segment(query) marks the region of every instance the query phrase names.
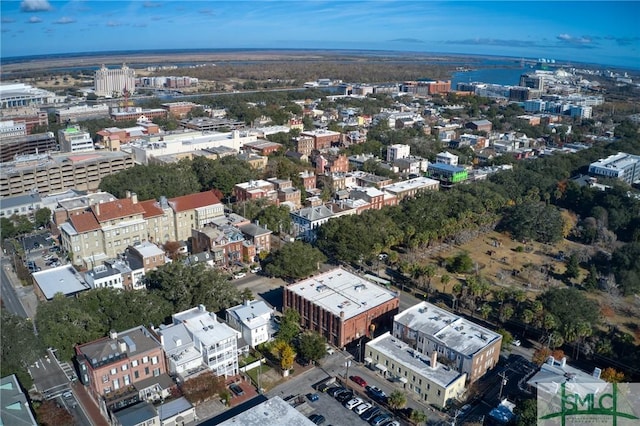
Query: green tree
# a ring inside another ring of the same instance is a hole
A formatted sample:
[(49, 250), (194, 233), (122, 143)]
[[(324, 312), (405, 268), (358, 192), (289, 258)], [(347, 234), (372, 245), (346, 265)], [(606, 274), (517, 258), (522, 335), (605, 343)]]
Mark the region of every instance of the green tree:
[(531, 397), (530, 399), (526, 399), (517, 404), (515, 409), (516, 419), (516, 426), (537, 426), (537, 401)]
[(326, 257), (317, 249), (308, 244), (301, 241), (294, 241), (296, 242), (285, 244), (279, 251), (272, 253), (266, 261), (266, 271), (269, 275), (289, 279), (303, 278), (308, 276), (318, 269), (320, 263), (326, 262)]
[(534, 201), (528, 200), (509, 209), (503, 217), (501, 224), (501, 228), (506, 231), (510, 232), (513, 237), (518, 240), (533, 240), (545, 243), (554, 243), (562, 239), (564, 221), (560, 212), (557, 207)]
[(52, 215), (52, 214), (51, 210), (45, 207), (38, 209), (35, 213), (34, 217), (35, 225), (38, 226), (46, 226), (50, 223)]
[(278, 339), (283, 341), (289, 343), (299, 334), (300, 330), (300, 317), (299, 313), (295, 309), (288, 308), (284, 311), (283, 315), (278, 333)]
[(206, 306), (209, 311), (216, 312), (230, 307), (241, 300), (239, 292), (223, 273), (217, 270), (208, 268), (202, 263), (191, 266), (178, 261), (166, 264), (151, 272), (146, 278), (147, 286), (151, 292), (155, 292), (165, 300), (170, 301), (173, 305), (173, 311), (177, 312), (192, 308), (201, 304)]
[(291, 230), (291, 223), (290, 210), (284, 206), (277, 206), (272, 204), (261, 210), (256, 217), (256, 218), (262, 226), (266, 226), (267, 228), (277, 234), (283, 233), (288, 234)]
[(566, 269), (564, 275), (566, 279), (570, 280), (578, 278), (580, 272), (579, 265), (579, 261), (577, 256), (575, 253), (570, 255), (567, 261), (566, 265)]
[(300, 355), (306, 359), (313, 361), (317, 361), (323, 358), (326, 354), (326, 339), (319, 333), (310, 331), (303, 333), (299, 336), (298, 346), (297, 348)]
[(2, 377), (15, 373), (23, 386), (27, 389), (31, 387), (32, 380), (27, 370), (28, 366), (37, 360), (44, 352), (44, 346), (39, 337), (35, 335), (32, 322), (28, 320), (13, 314), (2, 308), (1, 311), (1, 322), (2, 326), (0, 330), (1, 351), (0, 366)]
[(514, 340), (513, 335), (508, 331), (502, 328), (498, 329), (496, 332), (502, 336), (502, 347), (505, 348), (510, 348)]
[(470, 272), (473, 268), (473, 261), (467, 252), (461, 252), (449, 260), (448, 264), (448, 268), (450, 272), (459, 273), (466, 273)]
[(2, 238), (11, 238), (17, 235), (17, 231), (13, 221), (6, 217), (1, 217), (0, 220), (0, 229), (2, 234)]
[(418, 425), (427, 421), (428, 417), (422, 410), (413, 410), (410, 415), (410, 421), (416, 425)]
[(640, 292), (640, 262), (637, 260), (640, 259), (640, 241), (625, 244), (613, 252), (610, 264), (611, 270), (615, 274), (616, 280), (625, 295), (636, 294)]
[(388, 403), (391, 408), (395, 410), (403, 408), (407, 402), (407, 397), (405, 393), (401, 391), (396, 389), (390, 394), (388, 399)]
[(447, 286), (450, 282), (451, 281), (451, 277), (447, 274), (443, 274), (440, 279), (443, 286), (443, 293), (447, 293)]

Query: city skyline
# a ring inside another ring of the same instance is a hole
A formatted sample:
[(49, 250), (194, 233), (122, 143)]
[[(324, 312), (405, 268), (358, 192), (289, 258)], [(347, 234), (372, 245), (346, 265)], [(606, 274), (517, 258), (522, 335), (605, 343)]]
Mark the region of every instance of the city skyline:
[(110, 51), (181, 49), (326, 49), (375, 50), (484, 55), (553, 59), (565, 62), (582, 62), (640, 69), (640, 31), (637, 25), (640, 8), (639, 2), (535, 2), (531, 1), (513, 2), (424, 2), (383, 0), (342, 2), (334, 1), (303, 2), (282, 0), (221, 2), (203, 1), (66, 1), (24, 0), (1, 2), (2, 57)]

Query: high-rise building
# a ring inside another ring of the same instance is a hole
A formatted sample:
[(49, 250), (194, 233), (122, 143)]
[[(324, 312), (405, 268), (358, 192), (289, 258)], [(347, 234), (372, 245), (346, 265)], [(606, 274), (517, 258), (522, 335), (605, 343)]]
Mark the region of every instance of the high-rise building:
[(121, 69), (110, 69), (103, 65), (100, 69), (95, 72), (95, 80), (94, 87), (96, 95), (101, 96), (120, 96), (126, 91), (132, 94), (135, 90), (135, 71), (124, 64)]
[(89, 132), (84, 132), (79, 126), (75, 125), (76, 126), (69, 126), (58, 131), (58, 139), (62, 152), (67, 152), (72, 153), (79, 152), (94, 151), (94, 144)]

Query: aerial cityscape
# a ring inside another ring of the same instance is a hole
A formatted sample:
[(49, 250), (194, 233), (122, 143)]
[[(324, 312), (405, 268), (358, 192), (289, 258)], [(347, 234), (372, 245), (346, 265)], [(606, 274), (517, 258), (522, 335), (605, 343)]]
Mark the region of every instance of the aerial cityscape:
[(0, 2), (0, 232), (1, 238), (0, 425), (164, 425), (323, 425), (350, 426), (635, 424), (640, 420), (640, 96), (639, 2), (383, 1), (80, 1), (21, 0)]

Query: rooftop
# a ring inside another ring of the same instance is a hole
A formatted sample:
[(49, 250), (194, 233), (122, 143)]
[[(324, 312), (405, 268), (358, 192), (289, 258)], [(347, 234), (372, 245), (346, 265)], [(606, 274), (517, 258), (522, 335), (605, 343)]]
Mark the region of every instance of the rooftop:
[(160, 347), (159, 343), (144, 326), (140, 326), (118, 333), (112, 332), (109, 336), (81, 345), (75, 347), (78, 354), (82, 354), (91, 364), (95, 368), (112, 363), (126, 356), (129, 357), (145, 353)]
[(279, 426), (283, 425), (292, 426), (312, 426), (315, 424), (291, 405), (284, 401), (278, 396), (276, 396), (262, 403), (244, 411), (233, 417), (219, 424), (219, 426)]
[(168, 419), (176, 415), (184, 412), (194, 407), (184, 396), (179, 398), (171, 401), (160, 405), (157, 410), (161, 421)]
[(353, 317), (382, 304), (397, 298), (397, 294), (349, 272), (340, 268), (332, 270), (288, 286), (287, 289), (329, 312), (340, 317), (343, 313), (345, 319)]
[(180, 322), (184, 323), (187, 328), (192, 335), (205, 346), (209, 346), (221, 341), (236, 337), (237, 333), (227, 325), (219, 321), (214, 313), (207, 312), (203, 304), (199, 306), (173, 315), (173, 319), (174, 323)]
[(7, 197), (2, 198), (2, 209), (8, 209), (10, 208), (39, 203), (42, 201), (40, 196), (37, 192)]
[(537, 388), (539, 392), (543, 392), (551, 394), (556, 394), (559, 390), (562, 383), (566, 384), (568, 388), (573, 388), (576, 392), (581, 393), (580, 390), (595, 394), (604, 389), (607, 384), (604, 380), (600, 379), (600, 369), (595, 369), (591, 375), (579, 369), (570, 366), (566, 364), (566, 357), (559, 361), (555, 360), (553, 357), (549, 357), (536, 374), (528, 380), (527, 384)]
[(136, 251), (144, 258), (159, 255), (164, 255), (164, 251), (159, 247), (151, 242), (146, 241), (131, 247)]
[(407, 191), (420, 188), (431, 187), (439, 188), (439, 181), (432, 179), (424, 177), (420, 177), (412, 179), (395, 183), (384, 187), (384, 190), (390, 192), (394, 193)]
[(387, 357), (394, 360), (409, 370), (411, 370), (430, 380), (434, 383), (445, 388), (449, 387), (450, 385), (461, 377), (461, 373), (448, 367), (443, 364), (436, 362), (436, 367), (432, 368), (430, 358), (413, 350), (410, 346), (398, 339), (393, 337), (388, 331), (366, 344), (366, 347), (370, 347), (378, 351)]
[(24, 393), (23, 393), (16, 376), (13, 374), (0, 379), (0, 425), (25, 426), (33, 426), (37, 425), (33, 415), (29, 407), (29, 404)]
[(266, 324), (273, 313), (273, 309), (271, 308), (263, 301), (253, 300), (255, 301), (248, 301), (243, 304), (232, 307), (226, 310), (228, 314), (235, 317), (239, 322), (243, 323), (245, 327), (252, 329)]
[(153, 405), (147, 402), (140, 402), (136, 404), (118, 411), (113, 414), (117, 418), (117, 423), (123, 426), (132, 426), (142, 424), (146, 424), (157, 416), (157, 413)]
[(415, 330), (425, 335), (433, 336), (449, 348), (459, 353), (469, 356), (491, 344), (496, 341), (501, 339), (501, 335), (427, 302), (422, 302), (394, 316), (394, 323), (402, 324), (410, 329)]
[(34, 272), (32, 276), (37, 285), (40, 289), (47, 300), (51, 300), (57, 293), (61, 293), (66, 296), (70, 296), (83, 291), (91, 289), (90, 287), (79, 273), (71, 265), (63, 265), (54, 268), (38, 272)]
[(450, 165), (441, 163), (430, 163), (428, 167), (429, 169), (433, 169), (446, 171), (450, 172), (455, 173), (463, 172), (465, 170), (464, 168)]
[(178, 212), (205, 207), (217, 204), (220, 204), (220, 200), (214, 195), (213, 191), (203, 191), (205, 192), (196, 193), (169, 199), (169, 202), (175, 211)]
[(303, 208), (295, 212), (291, 212), (291, 214), (307, 220), (311, 222), (333, 217), (334, 213), (325, 205), (319, 205), (321, 206), (309, 207)]

